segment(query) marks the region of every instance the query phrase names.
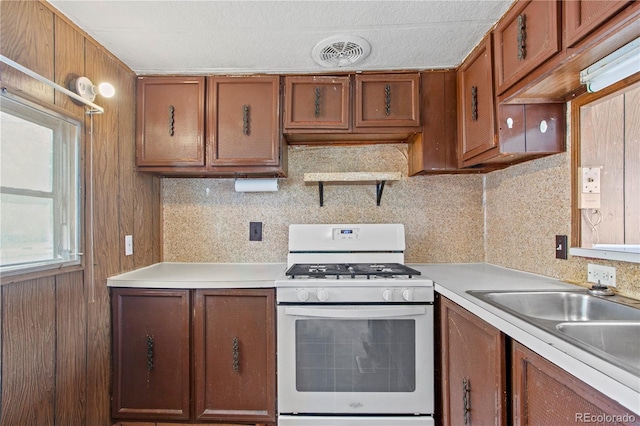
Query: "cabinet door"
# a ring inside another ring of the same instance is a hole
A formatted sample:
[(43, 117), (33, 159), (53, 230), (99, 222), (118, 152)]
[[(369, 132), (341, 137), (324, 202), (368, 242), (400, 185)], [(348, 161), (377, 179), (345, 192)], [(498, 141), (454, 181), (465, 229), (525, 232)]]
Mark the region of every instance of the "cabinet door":
[(204, 118), (205, 94), (204, 77), (140, 77), (137, 83), (136, 161), (138, 166), (204, 166)]
[(506, 402), (506, 374), (505, 337), (501, 332), (448, 299), (440, 297), (441, 335), (443, 424), (499, 425), (506, 424), (507, 415)]
[[(639, 417), (601, 393), (535, 353), (519, 343), (514, 342), (512, 350), (513, 374), (513, 425), (552, 425), (586, 423), (595, 423), (604, 424), (601, 419), (611, 418), (611, 424), (637, 424)], [(630, 421), (624, 421), (630, 417), (635, 418)]]
[(365, 75), (359, 74), (355, 76), (355, 128), (384, 127), (414, 127), (420, 125), (420, 80), (419, 73), (413, 74), (379, 74)]
[(565, 150), (565, 104), (559, 103), (557, 104), (529, 104), (525, 105), (505, 104), (499, 106), (499, 131), (500, 150), (502, 154), (548, 154), (561, 152)]
[(496, 146), (495, 130), (492, 52), (491, 35), (489, 35), (465, 61), (461, 66), (458, 72), (458, 95), (459, 127), (459, 148), (458, 153), (460, 168), (476, 164), (472, 159), (476, 156), (483, 153)]
[(195, 411), (197, 420), (251, 422), (275, 422), (275, 314), (274, 291), (270, 289), (251, 290), (195, 290), (194, 306)]
[(496, 69), (496, 89), (498, 96), (506, 90), (559, 51), (561, 43), (560, 35), (559, 2), (554, 0), (544, 1), (521, 0), (515, 6), (505, 17), (500, 20), (494, 32)]
[(285, 130), (349, 130), (350, 126), (350, 76), (293, 76), (285, 78)]
[(594, 1), (596, 0), (573, 0), (563, 2), (564, 10), (564, 16), (565, 46), (572, 47), (590, 33), (604, 23), (617, 12), (632, 2), (628, 1), (610, 0)]
[(190, 372), (189, 368), (190, 341), (189, 290), (112, 289), (113, 373), (113, 391), (112, 416), (116, 418), (158, 420), (188, 420), (190, 415)]
[(213, 166), (279, 166), (280, 143), (279, 76), (260, 77), (211, 77), (208, 86), (208, 98), (209, 112), (208, 116), (209, 142), (209, 164)]

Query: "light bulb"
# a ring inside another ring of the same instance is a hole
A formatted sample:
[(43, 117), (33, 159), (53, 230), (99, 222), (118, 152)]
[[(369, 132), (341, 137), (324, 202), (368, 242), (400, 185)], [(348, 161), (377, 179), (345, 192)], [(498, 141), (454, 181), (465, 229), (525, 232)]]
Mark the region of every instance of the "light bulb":
[(105, 82), (98, 84), (98, 91), (102, 96), (106, 98), (110, 98), (114, 96), (115, 92), (115, 90), (114, 86), (109, 83)]

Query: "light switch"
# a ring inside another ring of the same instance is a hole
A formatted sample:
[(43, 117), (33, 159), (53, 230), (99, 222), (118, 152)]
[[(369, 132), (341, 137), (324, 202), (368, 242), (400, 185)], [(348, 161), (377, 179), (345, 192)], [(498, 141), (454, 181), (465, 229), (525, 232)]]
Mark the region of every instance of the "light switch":
[(262, 241), (262, 222), (250, 222), (250, 241)]
[(133, 239), (132, 235), (126, 235), (125, 238), (125, 255), (128, 256), (133, 255)]

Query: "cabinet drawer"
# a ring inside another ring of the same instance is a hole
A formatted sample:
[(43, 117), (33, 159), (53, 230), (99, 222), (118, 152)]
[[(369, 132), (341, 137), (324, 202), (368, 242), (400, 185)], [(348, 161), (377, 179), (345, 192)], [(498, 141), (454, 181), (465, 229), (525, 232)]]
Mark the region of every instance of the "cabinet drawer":
[(560, 33), (559, 5), (558, 1), (520, 1), (499, 23), (494, 32), (494, 49), (496, 69), (496, 93), (500, 95), (524, 77), (530, 72), (560, 51), (561, 41)]

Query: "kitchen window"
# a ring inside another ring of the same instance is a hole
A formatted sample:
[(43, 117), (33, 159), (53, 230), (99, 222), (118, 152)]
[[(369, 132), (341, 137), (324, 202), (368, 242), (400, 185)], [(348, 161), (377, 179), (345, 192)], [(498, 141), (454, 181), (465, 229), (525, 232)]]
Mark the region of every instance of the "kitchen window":
[(77, 121), (36, 104), (11, 95), (3, 91), (0, 101), (0, 218), (0, 274), (10, 275), (72, 265), (80, 263), (81, 222), (80, 217), (80, 167), (79, 144), (81, 133), (81, 124)]
[(585, 94), (572, 102), (574, 164), (584, 168), (595, 169), (600, 179), (600, 188), (593, 205), (580, 205), (583, 189), (579, 184), (580, 174), (585, 172), (578, 168), (574, 169), (575, 198), (579, 208), (574, 209), (573, 228), (574, 237), (572, 255), (640, 263), (640, 200), (638, 196), (640, 177), (640, 140), (637, 135), (640, 128), (640, 109), (637, 104), (640, 97), (639, 75), (600, 92)]

